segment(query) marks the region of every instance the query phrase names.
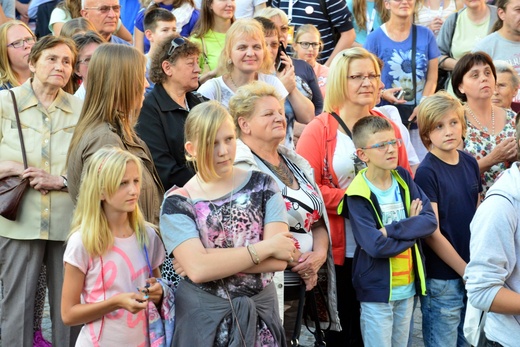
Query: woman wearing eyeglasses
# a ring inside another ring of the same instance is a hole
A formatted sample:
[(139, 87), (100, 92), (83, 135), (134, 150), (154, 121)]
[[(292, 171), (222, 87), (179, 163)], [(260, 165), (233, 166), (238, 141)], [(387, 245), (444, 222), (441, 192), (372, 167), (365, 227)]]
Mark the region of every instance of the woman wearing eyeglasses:
[(150, 77), (155, 84), (154, 88), (145, 98), (136, 129), (137, 133), (149, 147), (160, 178), (166, 190), (174, 186), (182, 187), (194, 176), (195, 172), (191, 166), (187, 164), (184, 148), (184, 125), (191, 109), (207, 99), (194, 91), (198, 86), (198, 75), (200, 71), (198, 64), (200, 49), (198, 45), (184, 38), (175, 35), (165, 40), (159, 47), (151, 62)]
[(418, 130), (414, 119), (417, 113), (416, 107), (423, 98), (434, 93), (437, 81), (437, 66), (440, 53), (433, 34), (427, 27), (413, 25), (413, 20), (415, 4), (415, 0), (385, 0), (385, 7), (391, 14), (389, 20), (367, 37), (364, 47), (385, 62), (381, 75), (381, 79), (387, 88), (401, 87), (404, 92), (401, 99), (384, 89), (382, 93), (382, 105), (393, 104), (398, 108), (404, 125), (410, 125), (410, 135), (420, 161), (425, 156), (426, 150), (419, 137)]
[(36, 38), (28, 26), (24, 23), (15, 19), (0, 26), (0, 90), (16, 87), (24, 83), (31, 75), (28, 58), (32, 47), (36, 43)]
[(86, 87), (88, 80), (88, 69), (89, 63), (94, 52), (105, 41), (95, 32), (90, 31), (83, 34), (77, 34), (72, 37), (78, 50), (78, 59), (74, 71), (73, 79), (75, 91), (74, 95), (83, 100), (85, 99)]
[[(322, 194), (329, 218), (333, 257), (335, 265), (338, 302), (338, 311), (342, 328), (342, 332), (328, 332), (327, 337), (327, 346), (358, 346), (362, 343), (359, 322), (359, 306), (352, 284), (352, 261), (356, 246), (349, 221), (338, 214), (337, 207), (342, 200), (346, 189), (352, 181), (356, 174), (364, 165), (355, 154), (356, 150), (351, 137), (351, 130), (356, 121), (369, 115), (385, 116), (372, 109), (379, 90), (380, 69), (376, 58), (363, 48), (355, 47), (338, 53), (331, 63), (325, 98), (325, 112), (309, 123), (304, 130), (297, 145), (297, 153), (307, 159), (314, 170), (315, 179)], [(398, 149), (398, 164), (411, 172), (405, 147), (401, 145)], [(392, 123), (397, 139), (403, 139), (398, 126)]]
[(141, 159), (144, 167), (139, 204), (146, 221), (158, 224), (160, 204), (163, 192), (163, 188), (153, 162), (152, 157), (146, 143), (137, 136), (134, 129), (144, 98), (144, 90), (148, 84), (145, 77), (145, 68), (146, 60), (143, 54), (131, 46), (112, 44), (103, 44), (96, 49), (89, 63), (89, 82), (86, 88), (85, 102), (67, 154), (68, 190), (74, 204), (77, 200), (83, 167), (89, 158), (100, 148), (107, 146), (117, 147), (129, 151)]

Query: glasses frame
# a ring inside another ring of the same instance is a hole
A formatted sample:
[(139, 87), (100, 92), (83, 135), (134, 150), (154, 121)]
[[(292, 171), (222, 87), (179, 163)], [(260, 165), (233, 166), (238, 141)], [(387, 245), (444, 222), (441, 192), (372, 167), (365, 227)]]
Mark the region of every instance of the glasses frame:
[(112, 9), (114, 12), (115, 13), (120, 13), (121, 9), (121, 5), (110, 5), (112, 6), (106, 5), (102, 5), (104, 6), (92, 7), (86, 7), (83, 9), (88, 10), (96, 10), (104, 14), (108, 14)]
[[(8, 47), (12, 47), (16, 49), (21, 48), (22, 48), (26, 45), (24, 44), (30, 45), (34, 45), (36, 42), (36, 38), (32, 36), (31, 37), (27, 37), (22, 39), (16, 40), (6, 46)], [(32, 41), (32, 43), (29, 43), (29, 41)]]
[(171, 45), (168, 51), (168, 57), (171, 57), (175, 50), (176, 49), (181, 46), (185, 44), (188, 40), (187, 38), (183, 37), (177, 37), (173, 39), (170, 44)]
[(400, 147), (402, 143), (402, 139), (396, 139), (388, 141), (387, 141), (374, 144), (375, 145), (365, 147), (361, 147), (362, 150), (372, 149), (376, 149), (380, 151), (381, 152), (386, 152), (390, 146)]
[(371, 74), (367, 75), (353, 75), (347, 76), (347, 79), (357, 83), (362, 84), (367, 78), (371, 84), (372, 82), (372, 84), (378, 80), (381, 76), (380, 74)]
[(298, 41), (300, 42), (295, 42), (299, 45), (304, 49), (308, 49), (312, 46), (313, 49), (317, 49), (321, 48), (321, 42), (314, 42)]

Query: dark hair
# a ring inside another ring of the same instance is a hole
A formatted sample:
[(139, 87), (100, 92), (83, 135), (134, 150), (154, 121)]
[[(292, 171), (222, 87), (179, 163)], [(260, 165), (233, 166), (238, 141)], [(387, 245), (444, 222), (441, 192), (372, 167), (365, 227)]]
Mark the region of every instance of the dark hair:
[[(86, 31), (88, 32), (75, 34), (72, 38), (76, 46), (78, 54), (78, 60), (80, 55), (81, 50), (85, 48), (88, 44), (95, 43), (100, 45), (106, 42), (104, 38), (100, 36), (97, 32), (93, 31)], [(73, 89), (75, 92), (79, 87), (81, 82), (81, 78), (74, 72), (71, 78)], [(75, 72), (78, 67), (79, 62), (77, 60), (75, 66)]]
[(452, 74), (452, 78), (451, 82), (453, 90), (455, 94), (458, 98), (464, 102), (466, 102), (467, 98), (465, 94), (459, 91), (459, 87), (463, 80), (464, 75), (475, 65), (489, 65), (492, 71), (493, 75), (496, 81), (497, 77), (496, 70), (491, 57), (487, 53), (480, 51), (472, 53), (466, 53), (463, 57), (459, 59), (454, 68)]
[(92, 22), (86, 18), (82, 17), (77, 17), (79, 18), (74, 18), (64, 23), (60, 32), (60, 36), (71, 38), (76, 34), (88, 31), (97, 31)]
[(152, 82), (156, 84), (162, 83), (166, 81), (167, 77), (163, 70), (162, 65), (163, 61), (168, 61), (173, 65), (179, 57), (186, 57), (194, 54), (198, 55), (201, 53), (200, 46), (192, 42), (185, 38), (186, 42), (175, 49), (171, 55), (168, 54), (170, 49), (172, 40), (180, 36), (177, 34), (173, 34), (158, 44), (158, 49), (155, 54), (151, 58), (151, 64), (149, 72), (149, 77)]
[(386, 118), (377, 116), (368, 116), (362, 118), (356, 122), (352, 129), (353, 139), (356, 148), (360, 148), (366, 146), (367, 141), (371, 135), (384, 131), (392, 131), (394, 130), (390, 122)]
[(272, 20), (265, 17), (262, 17), (259, 16), (252, 18), (257, 21), (261, 24), (265, 38), (273, 35), (274, 34), (278, 35), (277, 27), (276, 26)]
[[(497, 13), (497, 17), (495, 22), (492, 27), (491, 32), (495, 32), (502, 28), (503, 24), (503, 21)], [(506, 6), (509, 4), (510, 0), (497, 0), (495, 4), (496, 7), (498, 12), (498, 9), (502, 9), (505, 13), (506, 9)]]
[(46, 35), (38, 40), (34, 45), (31, 50), (28, 60), (35, 66), (44, 50), (50, 49), (62, 44), (66, 45), (71, 51), (72, 55), (72, 59), (71, 63), (73, 67), (76, 63), (77, 55), (77, 51), (76, 47), (74, 43), (71, 39), (63, 37), (58, 37), (51, 35)]
[(146, 12), (144, 16), (144, 31), (149, 30), (154, 31), (157, 27), (157, 22), (161, 21), (168, 22), (176, 21), (176, 19), (172, 12), (160, 7), (150, 7)]

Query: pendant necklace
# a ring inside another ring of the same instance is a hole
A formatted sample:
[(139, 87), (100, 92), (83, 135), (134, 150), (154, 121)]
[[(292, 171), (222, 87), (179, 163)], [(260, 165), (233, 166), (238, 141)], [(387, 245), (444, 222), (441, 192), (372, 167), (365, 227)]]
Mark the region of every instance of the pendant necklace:
[(482, 124), (473, 112), (470, 107), (466, 105), (466, 107), (469, 113), (473, 119), (482, 131), (489, 133), (491, 135), (495, 135), (495, 118), (494, 107), (492, 106), (491, 118), (492, 128), (491, 127), (491, 132), (489, 132), (487, 127), (483, 126)]

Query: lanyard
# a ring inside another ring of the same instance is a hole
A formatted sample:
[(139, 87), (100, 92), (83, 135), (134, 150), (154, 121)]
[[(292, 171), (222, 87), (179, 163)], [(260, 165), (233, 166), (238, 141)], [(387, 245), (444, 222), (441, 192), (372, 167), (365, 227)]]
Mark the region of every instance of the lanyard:
[(368, 9), (367, 10), (367, 19), (366, 28), (367, 34), (371, 33), (373, 28), (376, 12), (375, 8), (373, 8), (370, 15)]

